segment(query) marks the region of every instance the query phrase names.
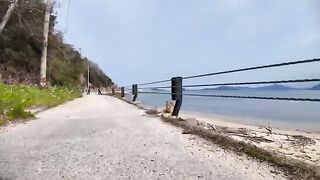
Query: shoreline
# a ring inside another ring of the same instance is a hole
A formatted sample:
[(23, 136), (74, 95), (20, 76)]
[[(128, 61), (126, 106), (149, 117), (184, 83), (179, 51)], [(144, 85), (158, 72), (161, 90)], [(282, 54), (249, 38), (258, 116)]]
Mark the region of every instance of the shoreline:
[[(230, 122), (256, 126), (267, 126), (269, 122), (273, 128), (280, 129), (316, 133), (320, 134), (320, 129), (319, 112), (316, 107), (317, 104), (292, 102), (286, 104), (281, 101), (274, 103), (270, 101), (261, 102), (260, 100), (246, 101), (238, 100), (234, 100), (234, 102), (219, 100), (215, 101), (207, 100), (203, 100), (197, 97), (185, 97), (182, 106), (181, 112), (197, 113), (199, 115), (209, 115), (219, 117), (219, 119), (225, 119)], [(148, 108), (157, 109), (163, 108), (166, 100), (170, 100), (170, 96), (158, 95), (155, 96), (142, 94), (138, 100), (143, 102), (143, 106)], [(316, 96), (318, 97), (318, 93), (314, 94), (310, 94), (311, 97)], [(132, 99), (130, 94), (126, 98)], [(300, 95), (294, 94), (298, 97)]]
[[(252, 144), (260, 148), (275, 152), (276, 152), (282, 156), (295, 159), (313, 165), (320, 167), (320, 134), (312, 132), (297, 131), (284, 129), (280, 129), (274, 128), (272, 134), (269, 134), (265, 127), (261, 127), (252, 125), (243, 124), (226, 120), (219, 117), (199, 113), (181, 112), (181, 119), (191, 119), (209, 124), (224, 129), (222, 132), (235, 140)], [(258, 137), (261, 140), (257, 140)]]
[(276, 130), (270, 135), (265, 128), (255, 126), (255, 129), (251, 129), (252, 126), (245, 125), (241, 125), (238, 123), (230, 123), (238, 125), (235, 127), (228, 127), (225, 121), (213, 119), (209, 122), (205, 120), (209, 120), (208, 119), (198, 116), (197, 120), (194, 115), (191, 119), (187, 117), (185, 111), (181, 117), (173, 117), (169, 114), (165, 114), (160, 111), (163, 109), (148, 107), (139, 101), (133, 102), (129, 99), (116, 96), (115, 97), (128, 103), (144, 111), (144, 114), (152, 117), (157, 117), (165, 123), (181, 128), (182, 134), (198, 136), (216, 145), (225, 151), (233, 152), (238, 155), (245, 155), (249, 158), (252, 158), (260, 162), (265, 162), (269, 164), (282, 172), (290, 179), (316, 179), (320, 178), (320, 139), (318, 134), (307, 133), (303, 134), (300, 132), (291, 132), (283, 130)]
[[(269, 124), (257, 123), (259, 121), (271, 122), (270, 123), (273, 128), (273, 129), (286, 132), (290, 132), (292, 134), (298, 133), (299, 134), (303, 133), (304, 134), (316, 134), (320, 135), (320, 129), (318, 130), (313, 130), (309, 128), (306, 127), (302, 129), (299, 129), (294, 126), (290, 126), (290, 122), (286, 122), (281, 120), (257, 118), (256, 119), (252, 117), (250, 118), (241, 118), (233, 116), (221, 115), (219, 115), (211, 113), (192, 111), (186, 110), (181, 110), (179, 115), (185, 118), (199, 118), (207, 120), (213, 120), (218, 123), (222, 125), (235, 126), (239, 126), (253, 128), (257, 127), (259, 128), (263, 128), (267, 126)], [(151, 105), (145, 104), (140, 101), (135, 102), (140, 106), (146, 109), (155, 109), (159, 111), (160, 111), (166, 107), (155, 107)], [(126, 99), (126, 101), (130, 101), (130, 99)], [(297, 124), (297, 122), (294, 123)], [(300, 123), (303, 124), (305, 123)]]
[[(186, 111), (181, 111), (180, 116), (186, 118), (198, 118), (202, 120), (210, 121), (215, 123), (218, 125), (232, 127), (239, 127), (251, 129), (259, 129), (264, 128), (269, 124), (264, 124), (264, 125), (256, 123), (249, 123), (245, 122), (244, 118), (239, 118), (228, 116), (218, 115), (207, 113), (198, 112)], [(271, 125), (275, 131), (276, 130), (284, 133), (286, 132), (294, 135), (303, 134), (307, 135), (310, 134), (320, 135), (320, 131), (304, 130), (293, 128), (276, 125), (274, 126)], [(253, 118), (248, 118), (248, 120), (253, 121)], [(288, 123), (283, 123), (286, 124)]]
[(226, 118), (202, 113), (188, 112), (181, 112), (181, 118), (186, 120), (197, 121), (198, 124), (205, 123), (215, 126), (218, 129), (223, 129), (222, 132), (233, 139), (237, 141), (248, 143), (252, 144), (260, 148), (270, 151), (275, 152), (282, 156), (294, 159), (313, 165), (320, 167), (320, 134), (313, 132), (307, 132), (287, 129), (283, 129), (273, 128), (272, 133), (273, 134), (269, 134), (265, 127), (245, 124), (240, 123), (231, 121)]
[[(271, 122), (271, 126), (276, 130), (286, 132), (292, 134), (315, 134), (320, 136), (320, 129), (318, 130), (312, 130), (300, 129), (293, 127), (294, 126), (290, 127), (290, 123), (279, 120), (279, 121), (271, 119), (269, 120), (261, 118), (239, 118), (234, 116), (220, 115), (215, 114), (211, 113), (200, 112), (185, 110), (181, 110), (180, 112), (180, 116), (188, 119), (189, 118), (200, 118), (204, 120), (211, 121), (213, 121), (223, 126), (240, 127), (252, 129), (259, 128), (264, 128), (269, 124), (261, 124), (253, 122), (256, 121), (262, 121)], [(146, 109), (154, 109), (160, 111), (166, 107), (155, 107), (151, 105), (145, 104), (141, 101), (137, 101), (136, 104)], [(278, 123), (274, 126), (272, 122)], [(126, 98), (126, 102), (131, 100)]]
[[(267, 125), (263, 126), (242, 123), (225, 116), (221, 116), (198, 112), (182, 111), (180, 113), (180, 118), (187, 121), (194, 126), (201, 126), (206, 129), (210, 129), (210, 127), (214, 127), (219, 132), (237, 141), (251, 144), (257, 147), (277, 154), (283, 157), (296, 160), (316, 166), (320, 168), (320, 133), (307, 131), (297, 130), (274, 127), (272, 129), (272, 134), (269, 134), (266, 129)], [(145, 109), (149, 110), (154, 108), (141, 102), (136, 102), (135, 104)], [(159, 112), (164, 108), (155, 109)]]

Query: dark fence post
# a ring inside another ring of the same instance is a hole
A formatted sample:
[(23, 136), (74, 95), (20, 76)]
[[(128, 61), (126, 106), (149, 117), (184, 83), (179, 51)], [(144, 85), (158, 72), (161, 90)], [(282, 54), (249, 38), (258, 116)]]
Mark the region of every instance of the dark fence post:
[(135, 102), (137, 98), (138, 94), (138, 86), (139, 85), (136, 84), (132, 85), (132, 90), (133, 98), (133, 102)]
[(125, 88), (123, 87), (121, 87), (121, 96), (122, 98), (125, 97)]
[(175, 103), (174, 109), (172, 113), (172, 116), (174, 116), (178, 117), (182, 103), (183, 90), (182, 87), (182, 77), (175, 77), (171, 79), (171, 92), (172, 100), (173, 100), (177, 101)]

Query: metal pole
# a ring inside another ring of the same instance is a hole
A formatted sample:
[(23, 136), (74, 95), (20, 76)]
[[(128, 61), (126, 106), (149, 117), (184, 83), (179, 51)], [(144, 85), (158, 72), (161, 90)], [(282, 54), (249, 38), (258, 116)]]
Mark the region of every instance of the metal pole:
[(2, 33), (6, 25), (6, 24), (8, 21), (15, 7), (18, 3), (18, 0), (14, 0), (9, 7), (4, 17), (3, 18), (3, 19), (0, 25), (0, 34)]
[(48, 40), (48, 36), (50, 25), (51, 7), (51, 1), (53, 0), (47, 0), (46, 10), (45, 15), (43, 33), (43, 38), (44, 36), (43, 44), (43, 48), (41, 60), (40, 78), (40, 84), (41, 86), (45, 86), (46, 85), (47, 61)]
[(182, 98), (183, 94), (182, 85), (182, 77), (175, 77), (171, 79), (171, 92), (172, 100), (173, 100), (177, 101), (175, 103), (174, 109), (172, 113), (172, 116), (174, 116), (178, 117), (182, 104)]

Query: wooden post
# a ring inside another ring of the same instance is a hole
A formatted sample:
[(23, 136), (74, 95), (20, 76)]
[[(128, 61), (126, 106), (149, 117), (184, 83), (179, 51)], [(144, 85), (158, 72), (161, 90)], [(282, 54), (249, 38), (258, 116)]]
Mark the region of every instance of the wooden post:
[(48, 41), (48, 35), (50, 26), (51, 8), (52, 4), (51, 1), (53, 0), (47, 0), (46, 10), (45, 15), (43, 33), (43, 47), (41, 60), (40, 73), (40, 85), (42, 86), (46, 86), (47, 80), (47, 59)]

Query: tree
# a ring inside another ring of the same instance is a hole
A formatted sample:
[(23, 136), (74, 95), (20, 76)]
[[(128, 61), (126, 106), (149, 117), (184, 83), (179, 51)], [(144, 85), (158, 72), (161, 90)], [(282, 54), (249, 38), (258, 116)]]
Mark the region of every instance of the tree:
[[(17, 8), (15, 8), (6, 26), (6, 30), (0, 35), (0, 70), (2, 78), (8, 83), (22, 83), (35, 84), (39, 82), (40, 66), (40, 62), (42, 47), (42, 34), (45, 6), (44, 0), (34, 0), (30, 1), (27, 0), (23, 1), (19, 1)], [(91, 67), (90, 78), (94, 86), (102, 86), (106, 87), (114, 85), (112, 81), (98, 66), (83, 56), (71, 45), (63, 42), (63, 34), (55, 29), (56, 20), (56, 16), (52, 14), (50, 24), (48, 54), (48, 79), (51, 85), (68, 86), (84, 86), (86, 79), (87, 65)], [(4, 15), (9, 3), (5, 1), (0, 1), (0, 17)]]

